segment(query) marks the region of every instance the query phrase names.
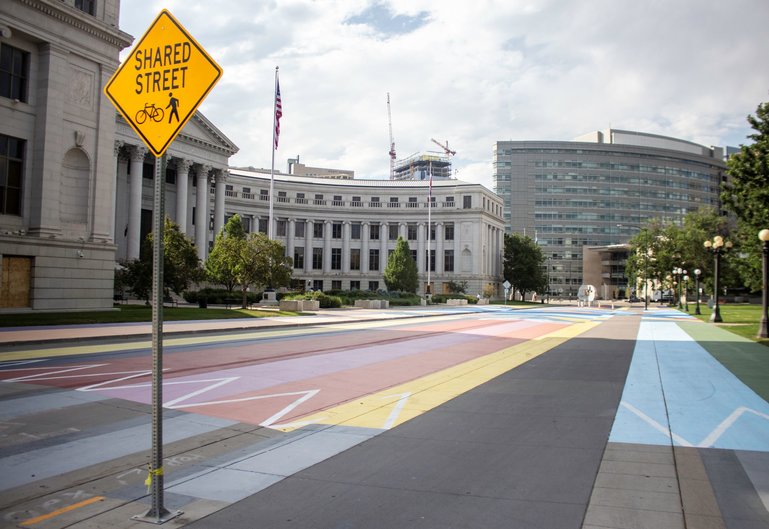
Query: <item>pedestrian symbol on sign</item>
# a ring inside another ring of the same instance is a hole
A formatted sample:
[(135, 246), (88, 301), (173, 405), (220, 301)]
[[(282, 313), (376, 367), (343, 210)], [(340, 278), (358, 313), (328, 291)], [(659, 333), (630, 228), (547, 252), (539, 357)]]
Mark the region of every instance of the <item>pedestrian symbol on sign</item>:
[(171, 123), (172, 118), (175, 116), (178, 123), (179, 117), (177, 109), (179, 102), (178, 98), (174, 98), (173, 93), (169, 93), (170, 100), (166, 108), (171, 108), (169, 116), (169, 123)]

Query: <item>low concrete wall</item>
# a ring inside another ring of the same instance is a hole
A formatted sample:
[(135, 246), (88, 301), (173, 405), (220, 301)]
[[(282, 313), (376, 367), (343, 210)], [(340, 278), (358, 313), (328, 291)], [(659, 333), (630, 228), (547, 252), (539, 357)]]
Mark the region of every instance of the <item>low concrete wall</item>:
[(319, 301), (315, 300), (281, 300), (279, 303), (280, 310), (300, 312), (307, 311), (317, 311), (320, 309), (319, 305)]
[(389, 308), (389, 300), (355, 300), (354, 306), (358, 308), (373, 309), (385, 309)]
[(450, 306), (467, 305), (468, 303), (469, 302), (465, 299), (446, 299), (446, 304)]

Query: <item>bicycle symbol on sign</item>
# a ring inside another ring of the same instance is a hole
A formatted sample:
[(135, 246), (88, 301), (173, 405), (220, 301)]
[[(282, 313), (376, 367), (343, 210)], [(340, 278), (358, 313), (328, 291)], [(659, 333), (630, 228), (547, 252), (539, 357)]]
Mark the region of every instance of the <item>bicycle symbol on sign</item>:
[(145, 103), (145, 106), (136, 113), (135, 119), (138, 124), (143, 124), (148, 118), (156, 122), (160, 122), (163, 119), (164, 113), (163, 109), (155, 106), (153, 103)]

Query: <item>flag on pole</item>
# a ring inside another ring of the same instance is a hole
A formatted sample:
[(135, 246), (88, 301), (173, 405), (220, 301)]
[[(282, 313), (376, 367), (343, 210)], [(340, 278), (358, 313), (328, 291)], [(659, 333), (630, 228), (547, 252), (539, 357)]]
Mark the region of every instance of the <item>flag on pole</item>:
[(277, 150), (279, 141), (280, 127), (280, 119), (282, 116), (282, 104), (279, 83), (276, 71), (276, 81), (275, 104), (274, 131), (274, 149)]

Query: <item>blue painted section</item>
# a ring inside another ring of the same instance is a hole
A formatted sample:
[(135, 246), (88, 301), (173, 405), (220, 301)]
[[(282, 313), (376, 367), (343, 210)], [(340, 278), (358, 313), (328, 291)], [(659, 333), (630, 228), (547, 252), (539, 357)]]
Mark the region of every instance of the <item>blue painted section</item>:
[(609, 441), (658, 445), (674, 443), (681, 446), (709, 447), (742, 450), (769, 451), (769, 404), (744, 384), (697, 343), (674, 322), (643, 321), (639, 329), (638, 338), (622, 398)]

